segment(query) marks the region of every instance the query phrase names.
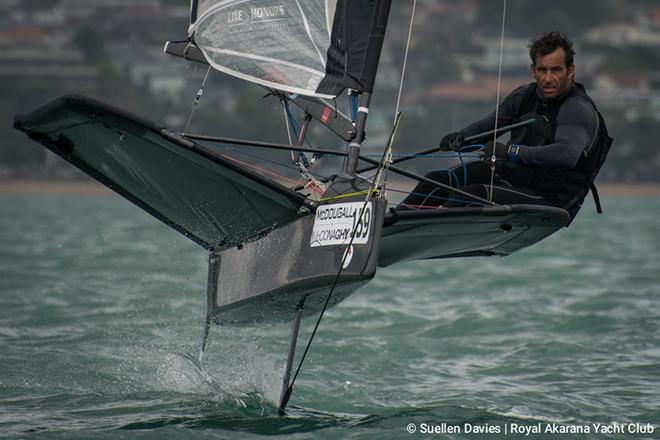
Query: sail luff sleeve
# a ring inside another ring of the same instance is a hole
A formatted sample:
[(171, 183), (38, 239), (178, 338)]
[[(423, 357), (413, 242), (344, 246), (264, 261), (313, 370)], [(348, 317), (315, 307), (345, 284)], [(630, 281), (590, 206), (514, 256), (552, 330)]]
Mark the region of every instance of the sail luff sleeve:
[(191, 0), (190, 9), (190, 24), (193, 25), (197, 19), (198, 0)]
[(336, 6), (335, 17), (327, 55), (326, 74), (316, 92), (336, 95), (346, 88), (372, 93), (381, 52), (391, 5), (391, 0), (373, 0), (361, 2), (345, 0), (339, 0)]

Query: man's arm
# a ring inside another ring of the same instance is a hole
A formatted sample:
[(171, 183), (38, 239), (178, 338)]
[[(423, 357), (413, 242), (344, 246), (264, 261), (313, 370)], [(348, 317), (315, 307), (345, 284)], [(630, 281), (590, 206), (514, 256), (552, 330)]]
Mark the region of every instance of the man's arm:
[(563, 103), (557, 116), (554, 143), (543, 146), (529, 146), (521, 145), (518, 150), (517, 163), (524, 166), (541, 169), (570, 169), (575, 167), (580, 157), (588, 146), (593, 142), (597, 127), (597, 116), (595, 110), (585, 99), (573, 98)]

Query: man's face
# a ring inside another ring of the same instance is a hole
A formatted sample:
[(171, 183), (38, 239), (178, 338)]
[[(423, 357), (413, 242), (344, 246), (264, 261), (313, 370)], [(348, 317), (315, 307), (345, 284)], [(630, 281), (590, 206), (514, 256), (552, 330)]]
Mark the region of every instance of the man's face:
[(563, 48), (559, 48), (552, 53), (537, 58), (535, 64), (531, 64), (531, 71), (539, 89), (545, 98), (554, 98), (563, 92), (571, 83), (574, 77), (575, 67), (574, 63), (567, 67), (565, 63), (565, 53)]

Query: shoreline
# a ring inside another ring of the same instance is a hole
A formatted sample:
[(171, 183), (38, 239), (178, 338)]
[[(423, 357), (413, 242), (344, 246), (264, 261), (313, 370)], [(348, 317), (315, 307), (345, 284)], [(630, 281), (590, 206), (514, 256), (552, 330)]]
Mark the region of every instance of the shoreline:
[(94, 196), (117, 197), (119, 196), (104, 185), (92, 180), (50, 180), (28, 179), (10, 179), (6, 180), (0, 180), (0, 196)]
[[(92, 180), (47, 180), (9, 179), (0, 181), (0, 196), (85, 196), (108, 197), (119, 197), (113, 191), (99, 183)], [(624, 197), (628, 196), (643, 197), (660, 197), (660, 182), (658, 183), (599, 183), (597, 187), (600, 195), (606, 197)], [(407, 185), (402, 182), (392, 182), (391, 187), (401, 189), (412, 189), (412, 185)]]

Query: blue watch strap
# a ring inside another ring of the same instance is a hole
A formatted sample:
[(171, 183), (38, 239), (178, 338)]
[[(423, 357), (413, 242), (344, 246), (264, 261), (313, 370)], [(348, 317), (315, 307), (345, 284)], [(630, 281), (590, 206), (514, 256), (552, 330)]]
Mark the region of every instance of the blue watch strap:
[(519, 145), (515, 144), (511, 144), (508, 149), (507, 152), (507, 161), (516, 163), (519, 149)]

